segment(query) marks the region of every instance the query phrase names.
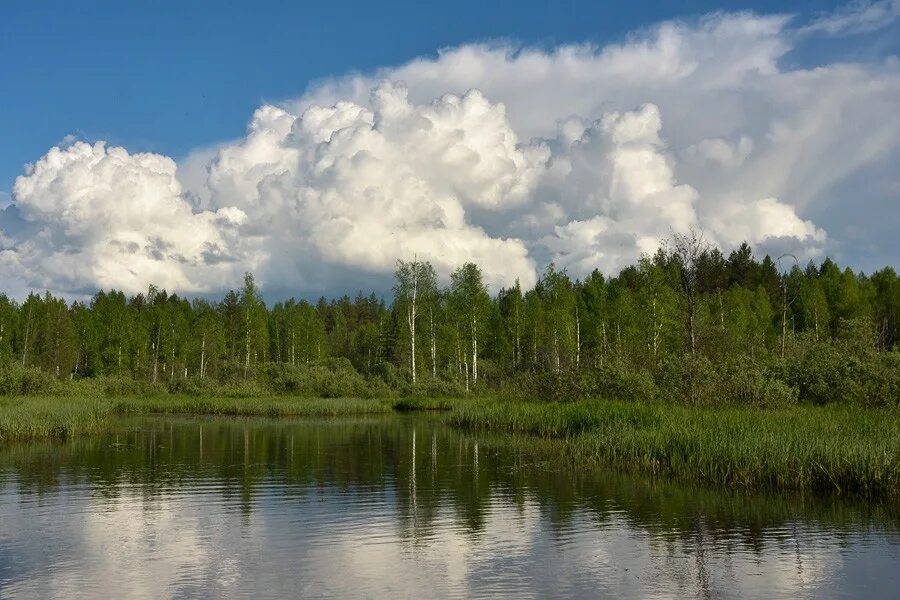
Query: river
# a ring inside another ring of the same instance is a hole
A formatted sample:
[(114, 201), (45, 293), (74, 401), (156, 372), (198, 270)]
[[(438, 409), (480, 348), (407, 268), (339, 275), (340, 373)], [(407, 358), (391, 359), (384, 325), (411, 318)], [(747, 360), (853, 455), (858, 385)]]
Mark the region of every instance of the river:
[(109, 435), (0, 447), (0, 598), (141, 598), (412, 597), (819, 598), (900, 598), (900, 507), (894, 503), (724, 491), (602, 471), (582, 471), (567, 464), (562, 445), (519, 438), (471, 435), (450, 428), (435, 415), (391, 415), (382, 417), (291, 420), (155, 417), (125, 420)]

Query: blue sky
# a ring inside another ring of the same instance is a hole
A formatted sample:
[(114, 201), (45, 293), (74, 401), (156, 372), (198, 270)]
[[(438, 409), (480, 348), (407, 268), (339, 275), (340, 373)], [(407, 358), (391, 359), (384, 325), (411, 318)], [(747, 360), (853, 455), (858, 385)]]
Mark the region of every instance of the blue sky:
[(900, 0), (759, 2), (520, 2), (388, 3), (33, 2), (3, 4), (0, 15), (0, 275), (14, 294), (37, 288), (78, 295), (106, 286), (141, 291), (149, 282), (185, 293), (214, 293), (238, 283), (244, 270), (253, 270), (264, 287), (308, 295), (387, 287), (395, 260), (414, 255), (432, 260), (441, 278), (465, 260), (481, 264), (492, 287), (532, 281), (550, 260), (579, 277), (596, 268), (613, 274), (676, 232), (699, 226), (725, 251), (747, 239), (760, 253), (794, 252), (805, 261), (830, 257), (865, 271), (900, 262), (896, 239), (900, 218)]
[[(725, 3), (707, 0), (603, 2), (466, 1), (438, 3), (404, 2), (352, 2), (306, 3), (263, 0), (255, 2), (28, 2), (6, 3), (0, 11), (0, 191), (8, 191), (25, 163), (32, 162), (67, 135), (104, 140), (138, 150), (181, 156), (196, 147), (242, 135), (249, 114), (261, 103), (299, 96), (311, 80), (400, 63), (413, 57), (434, 54), (438, 48), (487, 39), (507, 39), (528, 45), (591, 41), (599, 44), (618, 40), (638, 28), (675, 17), (688, 17), (721, 10), (752, 10), (764, 13), (785, 11), (785, 2), (769, 1)], [(841, 3), (805, 0), (790, 3), (790, 12), (807, 17), (832, 9)]]

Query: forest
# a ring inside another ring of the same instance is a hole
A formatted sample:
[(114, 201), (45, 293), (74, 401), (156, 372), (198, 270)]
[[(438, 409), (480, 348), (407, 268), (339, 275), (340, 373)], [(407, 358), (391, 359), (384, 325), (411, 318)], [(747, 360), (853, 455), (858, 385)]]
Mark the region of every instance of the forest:
[(694, 233), (674, 236), (662, 249), (611, 277), (596, 270), (584, 279), (574, 279), (564, 270), (548, 265), (533, 288), (488, 289), (477, 264), (461, 264), (444, 286), (428, 261), (397, 261), (392, 297), (385, 299), (373, 293), (312, 301), (291, 299), (267, 305), (249, 272), (241, 289), (229, 291), (219, 300), (191, 299), (153, 287), (132, 297), (115, 290), (100, 291), (88, 301), (68, 302), (49, 293), (31, 293), (21, 303), (0, 294), (0, 395), (38, 394), (91, 381), (109, 394), (268, 395), (383, 397), (394, 396), (451, 397), (485, 394), (540, 400), (616, 399), (631, 400), (659, 399), (690, 405), (748, 405), (760, 407), (845, 402), (868, 406), (900, 405), (900, 280), (891, 266), (868, 275), (840, 267), (829, 259), (803, 266), (792, 256), (757, 258), (746, 243), (726, 255)]

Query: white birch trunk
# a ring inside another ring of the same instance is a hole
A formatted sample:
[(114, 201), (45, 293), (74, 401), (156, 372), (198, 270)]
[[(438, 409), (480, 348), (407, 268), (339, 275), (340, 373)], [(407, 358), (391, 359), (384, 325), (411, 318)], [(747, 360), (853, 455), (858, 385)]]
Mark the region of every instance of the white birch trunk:
[(26, 329), (24, 341), (23, 356), (22, 363), (23, 367), (26, 366), (28, 344), (32, 312), (32, 308), (30, 305), (28, 316), (26, 320)]
[(205, 344), (206, 346), (205, 334), (202, 338), (201, 349), (201, 356), (199, 374), (201, 381), (204, 377), (205, 369)]
[(577, 305), (576, 306), (575, 316), (576, 318), (576, 369), (580, 368), (580, 353), (581, 349), (580, 332), (580, 318)]
[(472, 376), (473, 386), (477, 381), (478, 374), (477, 367), (477, 326), (474, 312), (472, 318)]
[(246, 325), (245, 348), (244, 380), (248, 375), (250, 363), (250, 338), (251, 332), (250, 328), (251, 324), (249, 301), (248, 299), (248, 306), (246, 312)]
[(407, 311), (407, 318), (410, 336), (411, 357), (410, 355), (412, 378), (413, 385), (416, 381), (416, 371), (415, 328), (416, 318), (417, 286), (418, 262), (414, 261), (412, 267), (412, 292)]

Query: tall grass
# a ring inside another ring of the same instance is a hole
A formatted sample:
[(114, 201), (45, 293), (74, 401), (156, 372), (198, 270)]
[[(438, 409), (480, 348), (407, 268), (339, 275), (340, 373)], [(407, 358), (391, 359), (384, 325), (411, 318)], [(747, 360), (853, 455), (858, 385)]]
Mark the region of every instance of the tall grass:
[(76, 403), (54, 398), (20, 398), (0, 398), (0, 444), (12, 441), (21, 441), (45, 438), (63, 439), (77, 435), (93, 434), (104, 431), (109, 425), (112, 414), (112, 405), (106, 400), (86, 400)]
[(120, 399), (101, 398), (97, 399), (82, 398), (32, 397), (0, 398), (0, 444), (15, 441), (24, 441), (43, 438), (60, 439), (103, 432), (111, 427), (115, 417), (119, 415), (158, 414), (188, 414), (285, 417), (292, 416), (311, 416), (328, 417), (345, 415), (390, 413), (394, 408), (390, 400), (347, 398), (298, 398), (280, 397), (258, 398), (223, 398), (176, 396), (144, 397)]
[(226, 398), (184, 396), (163, 396), (155, 397), (112, 400), (116, 414), (187, 414), (284, 417), (293, 416), (340, 416), (344, 415), (389, 413), (393, 410), (392, 403), (388, 400), (356, 398), (301, 398), (279, 397)]
[(900, 420), (896, 411), (845, 406), (803, 406), (773, 410), (739, 408), (693, 408), (657, 403), (633, 403), (602, 401), (566, 403), (478, 402), (460, 406), (452, 417), (452, 424), (465, 429), (517, 432), (546, 437), (571, 438), (569, 448), (578, 464), (598, 464), (736, 487), (825, 490), (866, 495), (900, 495)]

